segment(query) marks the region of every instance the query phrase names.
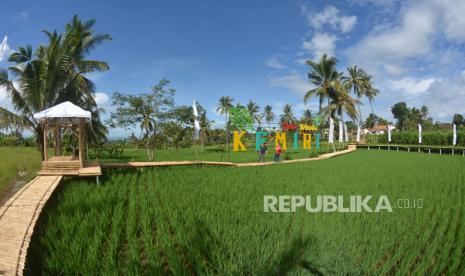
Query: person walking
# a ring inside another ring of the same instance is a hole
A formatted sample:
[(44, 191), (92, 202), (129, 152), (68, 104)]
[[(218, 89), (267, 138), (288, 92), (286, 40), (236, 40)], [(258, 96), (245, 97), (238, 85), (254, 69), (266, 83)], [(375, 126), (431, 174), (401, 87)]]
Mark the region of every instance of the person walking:
[(275, 149), (274, 163), (275, 162), (279, 162), (281, 153), (282, 153), (282, 149), (279, 143), (277, 143)]
[(260, 146), (259, 155), (259, 162), (265, 162), (265, 156), (267, 152), (267, 144), (266, 142), (264, 143)]

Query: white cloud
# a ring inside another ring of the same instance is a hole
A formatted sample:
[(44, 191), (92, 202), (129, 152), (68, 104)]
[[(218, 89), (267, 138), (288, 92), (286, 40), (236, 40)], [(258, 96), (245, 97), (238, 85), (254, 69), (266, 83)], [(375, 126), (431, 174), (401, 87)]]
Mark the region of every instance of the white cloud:
[[(1, 86), (0, 87), (0, 101), (4, 101), (6, 100), (10, 101), (10, 97), (8, 92), (7, 91), (5, 87)], [(19, 85), (20, 84), (16, 81), (13, 81), (13, 85), (15, 88), (15, 89), (19, 91), (20, 90)]]
[(3, 48), (2, 49), (0, 45), (0, 62), (1, 62), (6, 58), (12, 53), (13, 53), (13, 49), (12, 51), (7, 43), (3, 46)]
[(280, 62), (279, 58), (276, 56), (274, 56), (270, 58), (265, 62), (265, 65), (274, 69), (282, 69), (286, 68), (286, 66)]
[(465, 1), (447, 0), (431, 0), (431, 5), (437, 5), (437, 10), (440, 15), (440, 19), (442, 22), (444, 32), (447, 38), (452, 41), (459, 42), (465, 42), (465, 17), (463, 16), (465, 12)]
[(302, 48), (306, 50), (313, 55), (315, 59), (319, 59), (323, 54), (328, 54), (326, 55), (334, 56), (336, 46), (335, 44), (337, 40), (337, 36), (324, 33), (316, 33), (311, 40), (307, 41), (303, 41)]
[(290, 90), (298, 95), (303, 97), (306, 93), (307, 91), (311, 89), (311, 87), (308, 81), (307, 80), (303, 80), (300, 75), (296, 73), (292, 73), (292, 74), (277, 78), (270, 79), (270, 86), (275, 87), (282, 87)]
[[(371, 31), (357, 43), (345, 51), (346, 55), (352, 63), (363, 65), (369, 70), (376, 70), (378, 74), (400, 75), (399, 68), (405, 68), (409, 61), (427, 61), (438, 65), (445, 63), (450, 65), (459, 54), (453, 47), (443, 49), (447, 42), (460, 43), (465, 42), (465, 17), (461, 16), (465, 13), (465, 2), (450, 0), (428, 0), (424, 1), (413, 1), (405, 4), (400, 8), (399, 23), (395, 24), (383, 24), (375, 25)], [(425, 69), (413, 65), (415, 70)]]
[(97, 92), (96, 94), (95, 92), (94, 99), (98, 106), (99, 105), (103, 105), (107, 103), (109, 99), (109, 97), (104, 93)]
[(298, 64), (305, 65), (306, 65), (306, 61), (309, 59), (306, 58), (299, 58), (294, 61)]
[(355, 4), (363, 6), (368, 5), (380, 6), (385, 7), (391, 7), (395, 4), (395, 0), (349, 0), (349, 2)]
[(322, 12), (314, 14), (309, 12), (304, 8), (303, 10), (306, 15), (308, 21), (311, 26), (317, 30), (324, 28), (325, 26), (329, 26), (335, 30), (345, 33), (349, 32), (353, 29), (355, 25), (357, 20), (357, 16), (347, 16), (341, 15), (339, 11), (336, 7), (332, 6), (327, 6)]
[(402, 67), (397, 65), (391, 64), (384, 64), (383, 68), (385, 69), (388, 74), (392, 76), (396, 76), (400, 75), (405, 72), (405, 69)]
[(393, 89), (402, 91), (405, 94), (409, 96), (417, 96), (427, 91), (431, 86), (437, 79), (433, 78), (429, 78), (418, 80), (417, 80), (413, 78), (407, 77), (399, 80), (394, 80), (390, 81), (390, 83)]
[(391, 59), (396, 60), (424, 55), (430, 50), (435, 25), (433, 20), (435, 16), (434, 12), (429, 6), (420, 6), (415, 9), (410, 9), (404, 14), (402, 22), (399, 26), (393, 28), (385, 27), (379, 31), (374, 31), (368, 35), (350, 49), (349, 50), (349, 56), (353, 56), (365, 60), (375, 60), (381, 58), (384, 60)]
[(5, 88), (1, 86), (0, 87), (0, 101), (6, 100), (7, 98), (7, 92)]
[(425, 91), (420, 99), (422, 104), (427, 106), (434, 117), (443, 121), (451, 121), (454, 113), (463, 113), (465, 102), (465, 76), (461, 74), (450, 79), (437, 80)]

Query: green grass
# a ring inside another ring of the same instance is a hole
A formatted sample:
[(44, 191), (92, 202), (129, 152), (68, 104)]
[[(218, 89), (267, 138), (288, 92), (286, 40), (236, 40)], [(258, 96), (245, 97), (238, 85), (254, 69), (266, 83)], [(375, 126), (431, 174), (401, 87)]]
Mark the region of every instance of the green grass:
[(6, 191), (7, 187), (14, 181), (27, 181), (35, 177), (35, 173), (40, 169), (41, 165), (40, 159), (40, 155), (39, 151), (35, 148), (19, 147), (11, 147), (13, 148), (0, 147), (0, 199)]
[[(46, 208), (34, 235), (28, 259), (39, 263), (29, 262), (29, 269), (46, 274), (92, 274), (97, 271), (102, 274), (138, 274), (153, 275), (162, 274), (281, 275), (287, 272), (348, 275), (411, 274), (448, 274), (465, 275), (464, 184), (465, 157), (380, 151), (358, 151), (351, 154), (323, 161), (260, 167), (231, 168), (221, 167), (183, 167), (107, 170), (102, 184), (98, 187), (93, 179), (66, 180)], [(424, 205), (421, 209), (396, 209), (391, 213), (309, 213), (302, 209), (294, 213), (263, 213), (263, 195), (387, 195), (394, 207), (398, 199), (423, 199)]]
[[(219, 146), (206, 146), (202, 152), (199, 146), (196, 147), (175, 149), (175, 148), (164, 150), (159, 149), (155, 150), (154, 161), (181, 161), (186, 160), (219, 161), (230, 161), (235, 163), (256, 162), (258, 161), (258, 153), (252, 145), (248, 147), (246, 152), (233, 152), (231, 149), (230, 159), (228, 160), (228, 155), (226, 150), (224, 150)], [(115, 157), (108, 154), (108, 152), (104, 152), (100, 159), (101, 162), (127, 162), (131, 161), (135, 162), (139, 161), (148, 161), (147, 153), (147, 149), (133, 149), (129, 148), (124, 150), (122, 156)], [(285, 159), (287, 154), (289, 159), (299, 159), (313, 157), (323, 153), (332, 152), (332, 148), (325, 142), (322, 143), (319, 151), (316, 150), (313, 143), (311, 150), (305, 150), (300, 147), (295, 150), (288, 146), (288, 155), (285, 151), (281, 156), (281, 160)], [(266, 158), (267, 161), (273, 161), (274, 151), (273, 146), (270, 146)], [(347, 147), (347, 144), (340, 144), (336, 143), (336, 149), (341, 150)], [(91, 149), (90, 156), (92, 159), (96, 157)]]

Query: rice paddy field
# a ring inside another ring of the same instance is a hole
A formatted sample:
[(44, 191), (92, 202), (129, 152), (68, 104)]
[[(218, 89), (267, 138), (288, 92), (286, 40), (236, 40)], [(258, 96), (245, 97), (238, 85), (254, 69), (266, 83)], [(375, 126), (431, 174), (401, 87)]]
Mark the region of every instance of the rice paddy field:
[(6, 193), (10, 183), (17, 182), (26, 182), (33, 178), (41, 166), (40, 157), (40, 152), (36, 148), (24, 147), (16, 147), (12, 148), (4, 147), (0, 147), (0, 200), (5, 193)]
[[(227, 150), (218, 145), (212, 146), (205, 146), (203, 150), (198, 146), (187, 148), (180, 148), (156, 149), (154, 155), (154, 161), (191, 161), (195, 160), (210, 161), (228, 161), (236, 163), (258, 162), (258, 154), (255, 149), (255, 145), (248, 143), (246, 152), (242, 152), (239, 154), (233, 152), (230, 146), (231, 152), (228, 156)], [(147, 154), (147, 150), (142, 148), (138, 149), (130, 148), (126, 148), (120, 156), (113, 156), (104, 150), (100, 158), (100, 162), (139, 162), (148, 161)], [(332, 152), (332, 147), (326, 142), (321, 141), (320, 148), (317, 150), (313, 141), (311, 150), (303, 149), (300, 142), (298, 149), (293, 149), (291, 144), (288, 146), (288, 150), (282, 154), (282, 159), (298, 159), (314, 157), (328, 152)], [(270, 144), (266, 160), (272, 162), (274, 153), (274, 146)], [(347, 148), (347, 143), (335, 143), (336, 150), (342, 150)], [(96, 158), (94, 153), (91, 149), (89, 158), (93, 159)]]
[[(26, 273), (61, 274), (95, 274), (152, 275), (165, 274), (182, 275), (209, 274), (232, 275), (332, 274), (345, 275), (413, 274), (428, 275), (448, 274), (465, 275), (465, 241), (464, 212), (465, 180), (464, 176), (465, 158), (461, 156), (434, 155), (400, 152), (358, 150), (353, 153), (327, 160), (260, 167), (181, 167), (107, 170), (102, 183), (98, 187), (93, 179), (69, 179), (64, 182), (44, 209), (33, 237), (29, 252)], [(386, 195), (392, 204), (393, 212), (327, 213), (310, 213), (301, 208), (293, 213), (267, 213), (263, 211), (263, 195)], [(398, 199), (423, 202), (421, 208), (406, 208)]]

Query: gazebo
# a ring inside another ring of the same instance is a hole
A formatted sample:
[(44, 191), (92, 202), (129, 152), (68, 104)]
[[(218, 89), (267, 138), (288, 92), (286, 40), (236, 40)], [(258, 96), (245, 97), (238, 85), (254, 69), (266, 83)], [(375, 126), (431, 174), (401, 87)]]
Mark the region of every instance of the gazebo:
[[(85, 162), (85, 128), (86, 120), (91, 120), (91, 112), (85, 110), (67, 101), (32, 115), (35, 119), (40, 120), (43, 125), (43, 129), (44, 143), (43, 147), (44, 161), (42, 162), (43, 170), (38, 174), (43, 175), (83, 175), (96, 176), (101, 175), (100, 165), (95, 162)], [(68, 130), (72, 133), (77, 136), (78, 142), (78, 154), (74, 151), (71, 156), (61, 156), (61, 138), (62, 129)], [(54, 147), (55, 156), (49, 157), (48, 141), (49, 131), (53, 131)]]

